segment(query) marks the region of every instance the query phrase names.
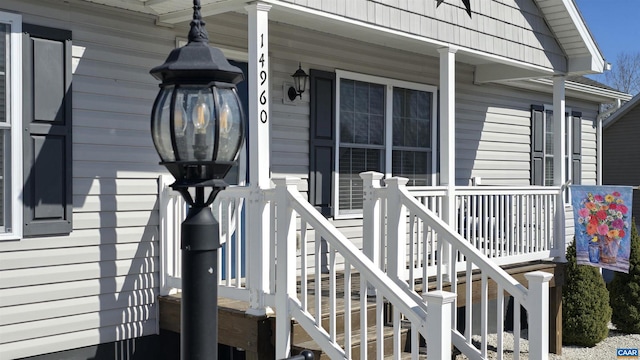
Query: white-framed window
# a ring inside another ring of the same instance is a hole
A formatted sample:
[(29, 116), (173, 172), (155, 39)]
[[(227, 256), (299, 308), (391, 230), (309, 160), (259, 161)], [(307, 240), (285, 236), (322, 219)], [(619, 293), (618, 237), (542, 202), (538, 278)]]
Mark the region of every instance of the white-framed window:
[[(554, 140), (557, 135), (554, 131), (554, 120), (553, 105), (532, 105), (532, 109), (531, 164), (531, 185), (554, 186), (554, 172), (558, 170), (554, 168)], [(564, 156), (565, 176), (564, 183), (582, 184), (582, 113), (566, 107), (565, 114), (565, 152)], [(570, 203), (570, 196), (568, 191), (565, 195), (565, 203)]]
[(22, 207), (20, 197), (20, 191), (22, 183), (22, 135), (20, 130), (22, 122), (22, 90), (20, 86), (22, 73), (21, 57), (22, 51), (22, 21), (21, 16), (13, 13), (0, 12), (0, 206), (0, 240), (15, 239), (22, 237)]
[(336, 103), (337, 135), (336, 140), (334, 188), (334, 208), (337, 209), (336, 217), (348, 217), (359, 216), (362, 212), (362, 181), (359, 174), (364, 171), (377, 171), (385, 174), (385, 177), (400, 176), (409, 178), (409, 185), (434, 185), (436, 181), (437, 147), (436, 117), (436, 87), (427, 85), (337, 70), (336, 75), (337, 98)]

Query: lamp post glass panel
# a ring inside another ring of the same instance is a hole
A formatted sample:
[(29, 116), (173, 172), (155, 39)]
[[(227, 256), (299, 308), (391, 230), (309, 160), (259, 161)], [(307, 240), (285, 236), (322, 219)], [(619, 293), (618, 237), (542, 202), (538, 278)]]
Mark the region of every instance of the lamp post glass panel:
[(200, 0), (194, 0), (194, 12), (187, 46), (172, 50), (164, 64), (154, 68), (149, 72), (162, 83), (151, 114), (151, 128), (152, 138), (162, 163), (176, 179), (172, 187), (182, 194), (190, 208), (182, 225), (181, 247), (182, 251), (181, 351), (181, 360), (217, 359), (217, 251), (220, 247), (218, 225), (209, 207), (218, 192), (226, 187), (223, 178), (235, 163), (244, 139), (245, 122), (235, 84), (245, 79), (242, 71), (229, 63), (220, 50), (208, 45), (208, 37), (200, 12)]

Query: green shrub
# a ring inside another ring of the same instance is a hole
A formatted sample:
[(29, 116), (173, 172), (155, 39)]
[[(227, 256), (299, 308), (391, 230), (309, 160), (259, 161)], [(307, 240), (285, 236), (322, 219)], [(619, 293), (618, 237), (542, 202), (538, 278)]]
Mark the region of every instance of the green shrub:
[(603, 279), (598, 269), (587, 265), (576, 265), (576, 247), (575, 240), (567, 249), (566, 276), (562, 294), (563, 344), (593, 347), (608, 336), (608, 324), (610, 320), (612, 311), (609, 305), (609, 294)]
[(613, 310), (612, 317), (612, 322), (618, 330), (627, 333), (640, 333), (640, 236), (635, 226), (635, 221), (632, 221), (631, 232), (631, 250), (629, 260), (629, 274), (616, 272), (609, 286), (610, 296), (610, 304)]

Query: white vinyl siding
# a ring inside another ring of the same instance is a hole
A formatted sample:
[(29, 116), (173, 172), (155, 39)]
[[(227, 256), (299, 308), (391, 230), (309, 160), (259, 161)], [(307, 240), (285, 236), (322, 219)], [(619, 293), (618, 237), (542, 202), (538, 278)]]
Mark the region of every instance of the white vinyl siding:
[(21, 109), (22, 97), (20, 91), (21, 61), (22, 49), (21, 44), (22, 22), (21, 16), (10, 13), (0, 12), (0, 240), (8, 239), (13, 240), (18, 239), (21, 235), (22, 211), (20, 197), (20, 186), (22, 179), (21, 157), (22, 149), (21, 133), (22, 115)]
[(159, 330), (156, 321), (159, 271), (157, 177), (164, 172), (152, 143), (149, 128), (149, 115), (159, 84), (149, 74), (150, 68), (163, 62), (175, 44), (176, 32), (155, 27), (149, 18), (61, 3), (15, 0), (7, 0), (1, 5), (22, 14), (25, 23), (69, 30), (73, 33), (73, 65), (73, 230), (68, 236), (36, 237), (0, 242), (0, 358), (18, 358), (156, 334)]
[[(352, 21), (360, 21), (370, 26), (402, 32), (467, 48), (561, 71), (566, 71), (566, 56), (548, 25), (536, 1), (494, 0), (471, 1), (473, 18), (469, 18), (461, 1), (447, 1), (436, 8), (436, 1), (392, 1), (358, 0), (341, 1), (331, 0), (284, 0), (282, 1), (313, 9), (325, 14), (329, 17), (344, 17)], [(566, 15), (559, 12), (560, 21), (568, 22)], [(554, 2), (551, 7), (562, 8)], [(572, 51), (585, 51), (579, 48)]]

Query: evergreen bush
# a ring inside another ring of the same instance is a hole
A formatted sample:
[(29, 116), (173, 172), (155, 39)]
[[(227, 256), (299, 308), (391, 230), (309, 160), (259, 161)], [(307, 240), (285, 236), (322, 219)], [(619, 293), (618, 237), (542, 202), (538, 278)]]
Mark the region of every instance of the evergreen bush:
[(609, 302), (609, 294), (603, 279), (598, 269), (587, 265), (577, 265), (576, 260), (576, 247), (575, 240), (567, 249), (567, 261), (565, 273), (566, 275), (562, 293), (563, 344), (593, 347), (608, 336), (608, 324), (611, 318), (612, 311)]
[(631, 232), (631, 250), (629, 258), (629, 273), (615, 272), (613, 279), (609, 285), (610, 297), (610, 304), (613, 310), (612, 317), (612, 322), (618, 330), (627, 333), (640, 333), (640, 237), (635, 225), (635, 221), (632, 221)]

